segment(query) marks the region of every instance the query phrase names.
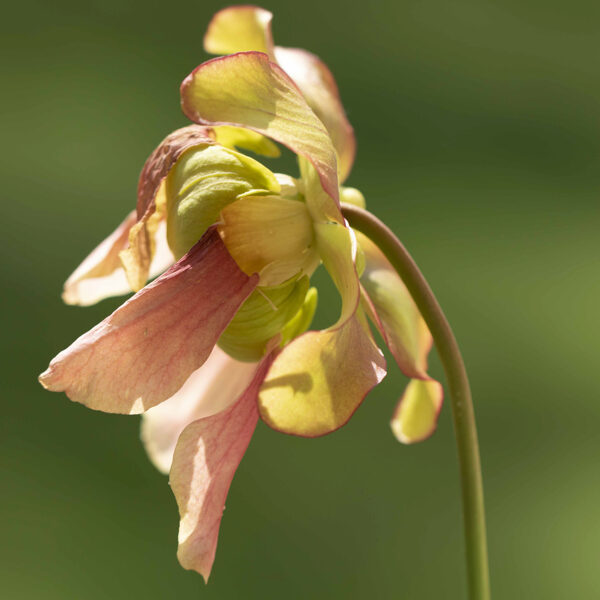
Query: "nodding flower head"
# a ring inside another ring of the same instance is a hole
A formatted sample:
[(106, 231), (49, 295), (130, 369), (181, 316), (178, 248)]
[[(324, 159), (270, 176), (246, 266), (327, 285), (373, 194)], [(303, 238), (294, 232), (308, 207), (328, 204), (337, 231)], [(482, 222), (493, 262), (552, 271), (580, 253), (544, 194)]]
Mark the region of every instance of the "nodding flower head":
[[(223, 55), (200, 65), (182, 82), (181, 101), (184, 113), (195, 123), (168, 135), (147, 160), (139, 179), (137, 207), (84, 261), (65, 284), (63, 298), (69, 304), (87, 305), (132, 290), (137, 292), (108, 317), (55, 357), (39, 380), (48, 390), (65, 392), (70, 399), (101, 411), (129, 414), (143, 413), (142, 438), (153, 464), (169, 475), (181, 516), (178, 557), (182, 565), (208, 577), (214, 560), (220, 520), (229, 486), (259, 418), (278, 431), (310, 438), (330, 433), (346, 423), (368, 393), (385, 375), (385, 360), (370, 331), (369, 320), (379, 332), (398, 365), (411, 380), (392, 418), (392, 429), (399, 440), (408, 443), (424, 439), (433, 432), (442, 400), (441, 386), (426, 375), (431, 336), (401, 279), (375, 244), (346, 225), (339, 201), (365, 205), (361, 192), (340, 185), (351, 172), (356, 146), (353, 130), (345, 115), (333, 76), (319, 58), (303, 50), (273, 46), (269, 12), (257, 7), (226, 8), (214, 16), (205, 38), (206, 51)], [(339, 320), (322, 331), (309, 330), (318, 301), (310, 278), (321, 263), (329, 273), (342, 298)], [(276, 157), (279, 151), (276, 141), (297, 155), (299, 170), (295, 177), (274, 172), (242, 151)]]

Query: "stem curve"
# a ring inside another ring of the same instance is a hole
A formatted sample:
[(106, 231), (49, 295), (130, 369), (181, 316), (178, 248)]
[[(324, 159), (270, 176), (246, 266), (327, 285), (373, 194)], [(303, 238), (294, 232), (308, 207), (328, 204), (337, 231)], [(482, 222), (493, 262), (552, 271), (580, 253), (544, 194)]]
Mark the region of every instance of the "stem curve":
[(490, 600), (490, 588), (483, 488), (479, 450), (474, 412), (469, 382), (464, 363), (456, 339), (446, 318), (428, 283), (408, 251), (389, 228), (375, 216), (365, 210), (353, 205), (342, 203), (342, 213), (350, 225), (370, 238), (379, 248), (397, 271), (409, 291), (429, 328), (445, 371), (450, 398), (458, 453), (461, 486), (469, 596), (470, 600)]

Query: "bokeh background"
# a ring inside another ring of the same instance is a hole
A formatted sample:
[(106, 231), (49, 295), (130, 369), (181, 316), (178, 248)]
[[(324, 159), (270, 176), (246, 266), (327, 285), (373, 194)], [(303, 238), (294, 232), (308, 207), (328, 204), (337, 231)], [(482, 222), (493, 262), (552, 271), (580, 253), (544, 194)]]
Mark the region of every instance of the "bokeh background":
[[(444, 408), (437, 434), (426, 444), (404, 448), (394, 440), (387, 423), (405, 381), (391, 364), (388, 378), (369, 396), (350, 423), (336, 434), (315, 441), (286, 437), (260, 425), (230, 489), (214, 571), (209, 585), (176, 563), (177, 509), (166, 480), (150, 466), (138, 438), (139, 418), (101, 415), (42, 390), (35, 379), (51, 357), (120, 304), (112, 299), (86, 310), (61, 305), (61, 283), (90, 249), (117, 225), (134, 203), (137, 177), (145, 158), (166, 133), (186, 122), (179, 109), (178, 84), (203, 59), (202, 36), (211, 14), (226, 4), (180, 0), (164, 3), (137, 0), (45, 1), (21, 0), (4, 8), (0, 24), (1, 104), (2, 258), (0, 472), (0, 596), (9, 600), (371, 598), (464, 599), (465, 585), (457, 469), (449, 405)], [(334, 71), (359, 141), (358, 161), (349, 182), (364, 191), (370, 208), (394, 228), (424, 270), (455, 329), (469, 369), (476, 404), (486, 491), (494, 598), (593, 599), (600, 595), (600, 384), (598, 370), (600, 323), (599, 165), (600, 159), (600, 4), (593, 1), (549, 2), (545, 0), (410, 0), (361, 3), (305, 0), (263, 3), (275, 12), (274, 33), (278, 44), (308, 48), (322, 56)], [(316, 325), (331, 324), (338, 300), (324, 292)], [(432, 358), (433, 375), (442, 376), (437, 358)]]

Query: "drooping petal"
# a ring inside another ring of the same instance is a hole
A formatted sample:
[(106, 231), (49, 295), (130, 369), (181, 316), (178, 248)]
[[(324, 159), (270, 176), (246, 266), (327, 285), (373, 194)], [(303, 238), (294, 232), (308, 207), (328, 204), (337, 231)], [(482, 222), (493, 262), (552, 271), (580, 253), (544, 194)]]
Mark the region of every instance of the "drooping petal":
[(385, 360), (374, 342), (359, 306), (360, 289), (353, 259), (356, 250), (351, 230), (337, 223), (323, 224), (315, 223), (315, 233), (320, 254), (342, 297), (342, 310), (340, 318), (334, 326), (324, 331), (309, 331), (289, 343), (274, 360), (259, 394), (259, 408), (262, 419), (273, 428), (283, 432), (302, 436), (313, 437), (326, 434), (344, 425), (349, 419), (367, 394), (385, 375)]
[(181, 95), (183, 112), (193, 121), (205, 125), (228, 125), (245, 127), (267, 136), (285, 145), (297, 154), (304, 156), (314, 165), (326, 193), (339, 205), (336, 154), (327, 130), (311, 109), (289, 76), (265, 54), (260, 52), (242, 52), (237, 54), (211, 59), (198, 67), (182, 82)]
[(427, 357), (432, 345), (432, 338), (426, 324), (406, 287), (393, 267), (374, 243), (361, 233), (357, 233), (357, 238), (365, 256), (365, 267), (360, 279), (362, 285), (366, 293), (365, 306), (368, 314), (380, 332), (401, 370), (410, 378), (429, 379), (427, 372)]
[(235, 472), (248, 446), (257, 422), (256, 396), (269, 362), (267, 357), (260, 365), (252, 382), (237, 402), (221, 413), (193, 422), (182, 432), (176, 447), (170, 477), (170, 484), (180, 511), (180, 522), (178, 558), (183, 568), (197, 570), (207, 581), (214, 561), (220, 524), (228, 491)]
[(135, 291), (140, 290), (145, 284), (149, 276), (151, 265), (155, 251), (155, 236), (160, 223), (165, 216), (164, 211), (166, 200), (164, 193), (164, 179), (183, 152), (194, 146), (202, 146), (214, 143), (210, 128), (192, 125), (173, 132), (164, 139), (148, 158), (140, 175), (138, 184), (137, 211), (137, 222), (130, 228), (128, 247), (120, 252), (119, 256), (131, 288)]
[(272, 13), (264, 9), (254, 6), (247, 5), (228, 7), (217, 12), (210, 22), (204, 38), (204, 48), (206, 52), (221, 55), (247, 51), (256, 51), (263, 52), (272, 57), (273, 45), (271, 30)]
[[(65, 303), (72, 305), (89, 306), (109, 297), (123, 295), (132, 291), (121, 263), (119, 253), (127, 247), (130, 229), (136, 222), (136, 214), (133, 210), (115, 231), (93, 250), (66, 281), (63, 288), (62, 298)], [(166, 241), (166, 226), (163, 220), (159, 225), (155, 237), (155, 251), (150, 268), (149, 277), (155, 277), (164, 271), (175, 261)]]
[(199, 368), (208, 357), (221, 333), (256, 285), (259, 277), (244, 274), (229, 255), (216, 230), (211, 228), (190, 252), (160, 277), (144, 288), (93, 329), (83, 335), (53, 360), (47, 371), (40, 376), (40, 382), (50, 391), (65, 391), (68, 397), (91, 408), (116, 413), (140, 413), (172, 396), (184, 383), (192, 372)]
[(287, 48), (276, 46), (275, 51), (275, 57), (278, 63), (297, 85), (310, 106), (318, 117), (325, 125), (331, 137), (338, 156), (338, 170), (340, 182), (344, 181), (350, 173), (356, 153), (356, 142), (353, 128), (346, 117), (335, 80), (331, 72), (324, 62), (315, 55), (305, 50), (297, 48)]
[(443, 400), (443, 389), (439, 382), (432, 380), (413, 379), (408, 384), (403, 395), (398, 403), (397, 407), (391, 422), (391, 427), (394, 434), (399, 441), (406, 444), (414, 443), (425, 440), (432, 435), (436, 427)]
[(273, 62), (277, 62), (296, 84), (312, 109), (328, 130), (338, 155), (338, 165), (340, 180), (345, 180), (351, 170), (356, 150), (356, 144), (353, 129), (346, 117), (335, 80), (330, 70), (316, 55), (302, 49), (279, 47), (274, 48), (271, 29), (272, 13), (259, 7), (246, 5), (229, 7), (218, 12), (211, 21), (204, 39), (204, 47), (207, 52), (215, 54), (232, 54), (238, 52), (256, 51), (266, 53)]
[(187, 425), (198, 419), (207, 417), (222, 411), (235, 402), (249, 385), (257, 369), (257, 363), (236, 361), (216, 346), (206, 362), (198, 369), (192, 373), (184, 384), (171, 398), (152, 408), (142, 415), (141, 437), (149, 457), (158, 470), (164, 473), (169, 473), (177, 440)]
[(129, 231), (136, 221), (136, 214), (133, 210), (113, 233), (112, 233), (93, 250), (65, 282), (62, 297), (66, 304), (87, 306), (95, 303), (104, 298), (127, 293), (130, 289), (119, 259), (119, 254), (126, 246), (128, 242)]

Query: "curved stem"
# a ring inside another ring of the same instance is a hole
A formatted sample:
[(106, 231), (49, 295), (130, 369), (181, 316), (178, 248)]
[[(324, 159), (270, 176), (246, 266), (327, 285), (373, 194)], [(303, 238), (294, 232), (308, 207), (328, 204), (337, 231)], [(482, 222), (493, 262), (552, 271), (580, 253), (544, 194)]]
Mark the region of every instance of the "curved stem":
[(409, 253), (388, 227), (369, 212), (350, 204), (342, 204), (343, 215), (352, 227), (362, 232), (376, 244), (397, 271), (411, 294), (430, 330), (445, 371), (450, 395), (460, 469), (469, 592), (470, 600), (490, 600), (490, 591), (483, 490), (479, 450), (474, 412), (469, 384), (463, 360), (456, 340), (449, 324), (429, 285)]

